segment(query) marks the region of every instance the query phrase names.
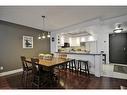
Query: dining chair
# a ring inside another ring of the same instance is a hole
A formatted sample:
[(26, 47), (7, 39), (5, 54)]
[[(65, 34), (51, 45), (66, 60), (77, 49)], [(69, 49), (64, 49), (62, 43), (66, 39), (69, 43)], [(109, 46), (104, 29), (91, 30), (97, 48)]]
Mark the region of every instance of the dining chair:
[[(22, 82), (23, 86), (27, 87), (27, 83), (28, 79), (27, 81), (29, 75), (31, 74), (29, 72), (33, 71), (32, 70), (32, 66), (28, 65), (29, 63), (30, 62), (26, 61), (26, 57), (24, 56), (19, 57), (21, 58), (22, 65), (23, 69), (22, 78)], [(24, 84), (25, 84), (25, 85), (24, 86)]]
[(81, 72), (85, 72), (86, 75), (89, 75), (89, 70), (88, 61), (80, 60), (78, 60), (78, 69), (80, 72), (81, 75)]
[(49, 81), (50, 83), (49, 79), (50, 81), (50, 72), (49, 71), (45, 71), (45, 70), (39, 68), (39, 59), (33, 58), (31, 58), (32, 66), (32, 73), (33, 75), (32, 86), (36, 86), (37, 88), (41, 88), (39, 87), (44, 86), (48, 84)]

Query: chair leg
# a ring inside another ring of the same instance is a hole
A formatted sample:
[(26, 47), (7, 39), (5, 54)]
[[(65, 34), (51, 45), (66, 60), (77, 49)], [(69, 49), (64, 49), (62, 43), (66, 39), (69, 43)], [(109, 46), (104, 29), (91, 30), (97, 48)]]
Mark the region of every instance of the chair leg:
[(76, 73), (76, 62), (74, 60), (74, 67)]
[(28, 85), (27, 86), (28, 77), (28, 72), (26, 72), (26, 88)]
[(87, 63), (87, 68), (88, 74), (89, 76), (89, 68)]
[(81, 73), (81, 61), (80, 63), (80, 75)]
[(37, 88), (40, 88), (40, 79), (38, 77), (38, 84)]
[(25, 87), (27, 87), (26, 83), (27, 77), (26, 71), (24, 75), (25, 75), (25, 77), (24, 81)]
[(21, 83), (24, 88), (24, 70), (22, 73), (22, 76)]

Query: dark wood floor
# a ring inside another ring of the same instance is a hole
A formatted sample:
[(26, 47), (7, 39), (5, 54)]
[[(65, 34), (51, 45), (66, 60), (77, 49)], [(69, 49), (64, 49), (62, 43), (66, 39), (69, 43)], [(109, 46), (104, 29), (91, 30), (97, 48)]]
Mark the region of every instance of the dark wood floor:
[[(119, 79), (112, 78), (106, 77), (102, 77), (98, 78), (92, 75), (88, 76), (90, 77), (85, 76), (85, 74), (78, 74), (74, 72), (71, 72), (67, 70), (66, 71), (62, 70), (61, 72), (60, 70), (60, 74), (59, 83), (54, 83), (54, 85), (49, 87), (48, 86), (46, 87), (42, 87), (43, 90), (43, 88), (50, 89), (120, 89), (120, 85), (127, 86), (127, 80)], [(15, 74), (2, 77), (0, 77), (0, 89), (24, 89), (26, 88), (22, 86), (21, 81), (21, 77), (22, 73), (17, 73)], [(32, 89), (31, 82), (31, 76), (29, 79), (29, 83), (27, 84), (29, 84), (27, 88), (30, 89)]]

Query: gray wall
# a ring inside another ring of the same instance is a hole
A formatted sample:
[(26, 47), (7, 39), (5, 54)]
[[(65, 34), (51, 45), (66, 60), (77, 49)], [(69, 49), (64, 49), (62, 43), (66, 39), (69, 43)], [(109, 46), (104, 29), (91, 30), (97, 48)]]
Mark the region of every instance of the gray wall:
[[(29, 57), (36, 56), (41, 52), (46, 51), (50, 51), (50, 39), (47, 38), (43, 40), (38, 40), (37, 37), (41, 32), (42, 34), (42, 31), (37, 29), (32, 28), (20, 25), (15, 24), (2, 21), (0, 21), (0, 66), (3, 66), (4, 68), (4, 70), (2, 71), (0, 71), (0, 73), (2, 72), (18, 69), (22, 67), (21, 60), (20, 61), (20, 56), (23, 55)], [(24, 49), (22, 44), (23, 39), (23, 35), (28, 36), (32, 36), (33, 38), (33, 48), (31, 49)]]

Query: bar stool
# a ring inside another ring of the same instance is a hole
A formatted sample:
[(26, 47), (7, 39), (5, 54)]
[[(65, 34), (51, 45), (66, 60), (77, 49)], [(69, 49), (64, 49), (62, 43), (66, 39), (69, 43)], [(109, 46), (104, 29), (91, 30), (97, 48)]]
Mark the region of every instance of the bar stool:
[(72, 60), (68, 63), (69, 67), (69, 70), (73, 71), (71, 72), (76, 71), (76, 60), (74, 59)]
[(80, 60), (78, 60), (78, 68), (80, 72), (81, 75), (81, 72), (85, 72), (88, 76), (89, 74), (89, 70), (88, 61)]

